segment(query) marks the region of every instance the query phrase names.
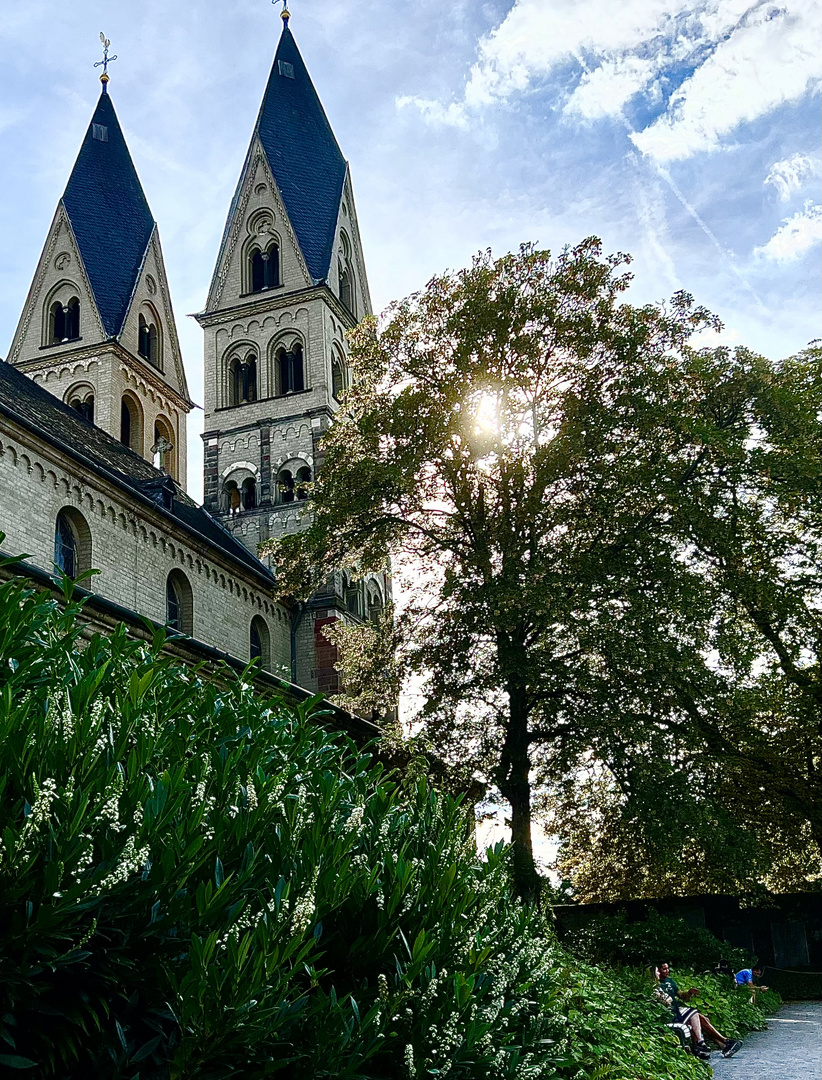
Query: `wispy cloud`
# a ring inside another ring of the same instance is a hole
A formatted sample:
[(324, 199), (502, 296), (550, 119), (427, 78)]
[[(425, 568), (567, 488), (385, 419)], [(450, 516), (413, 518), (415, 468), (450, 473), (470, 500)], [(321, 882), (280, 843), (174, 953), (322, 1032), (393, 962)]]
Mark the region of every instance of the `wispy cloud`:
[(802, 189), (808, 181), (815, 179), (822, 174), (822, 160), (805, 154), (795, 153), (788, 158), (774, 163), (771, 167), (765, 179), (764, 183), (775, 188), (781, 201), (788, 201), (794, 194)]
[(478, 43), (478, 57), (470, 72), (462, 96), (448, 103), (419, 97), (400, 97), (397, 104), (417, 107), (428, 124), (467, 127), (469, 115), (530, 89), (561, 63), (576, 63), (580, 74), (565, 107), (566, 114), (590, 121), (618, 116), (632, 97), (643, 93), (650, 108), (663, 101), (662, 83), (670, 96), (662, 111), (631, 139), (643, 154), (665, 163), (718, 149), (730, 132), (821, 85), (816, 42), (822, 11), (822, 0), (783, 0), (778, 6), (769, 0), (625, 0), (618, 4), (605, 0), (517, 0), (502, 23)]
[(796, 261), (807, 253), (817, 244), (822, 242), (822, 204), (814, 204), (808, 201), (803, 209), (785, 220), (774, 235), (763, 245), (755, 249), (755, 255), (766, 260), (784, 263)]
[(682, 84), (670, 100), (667, 110), (633, 140), (641, 151), (659, 161), (681, 160), (694, 154), (719, 149), (723, 139), (744, 123), (753, 121), (787, 102), (801, 98), (808, 89), (820, 84), (818, 51), (816, 41), (822, 5), (815, 0), (803, 0), (778, 9), (770, 5), (761, 5), (747, 15)]
[(476, 108), (524, 90), (535, 80), (545, 76), (559, 63), (584, 53), (607, 62), (631, 54), (662, 34), (667, 37), (676, 37), (671, 20), (687, 5), (685, 0), (625, 0), (617, 5), (607, 0), (518, 0), (503, 23), (479, 43), (479, 57), (470, 74), (464, 96), (466, 107)]
[(426, 121), (439, 126), (450, 126), (464, 129), (468, 127), (468, 114), (462, 105), (453, 102), (446, 105), (434, 99), (427, 99), (413, 95), (403, 95), (396, 99), (397, 108), (417, 107)]

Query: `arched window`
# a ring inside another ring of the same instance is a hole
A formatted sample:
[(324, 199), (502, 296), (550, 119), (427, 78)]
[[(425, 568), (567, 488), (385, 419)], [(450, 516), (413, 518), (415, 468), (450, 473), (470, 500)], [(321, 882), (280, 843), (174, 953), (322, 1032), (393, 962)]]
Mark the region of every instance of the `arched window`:
[(304, 500), (308, 498), (309, 488), (312, 481), (312, 473), (309, 467), (305, 466), (298, 469), (295, 480), (295, 492), (297, 500)]
[(156, 367), (160, 367), (159, 342), (159, 335), (155, 322), (147, 320), (144, 315), (140, 314), (138, 320), (138, 354)]
[(69, 341), (80, 339), (80, 306), (78, 298), (73, 297), (68, 303), (65, 309), (65, 339)]
[(303, 348), (299, 342), (295, 342), (289, 350), (282, 348), (277, 352), (278, 393), (282, 395), (304, 391), (305, 386), (304, 379)]
[(263, 670), (270, 670), (270, 634), (265, 620), (260, 616), (253, 616), (250, 627), (250, 659), (258, 662), (259, 667)]
[(353, 293), (352, 276), (350, 268), (347, 263), (340, 261), (338, 266), (339, 282), (339, 292), (340, 300), (349, 311), (353, 311)]
[(74, 578), (91, 567), (91, 534), (87, 522), (81, 513), (72, 507), (66, 507), (58, 513), (55, 526), (54, 560), (56, 567), (69, 577)]
[(142, 456), (143, 452), (143, 417), (142, 408), (137, 398), (132, 393), (127, 393), (122, 396), (121, 405), (120, 428), (120, 440), (122, 444), (127, 446)]
[(241, 494), (236, 481), (230, 480), (224, 484), (223, 491), (223, 498), (224, 512), (230, 516), (234, 516), (240, 513), (242, 505)]
[(271, 243), (265, 252), (257, 248), (252, 249), (251, 256), (251, 292), (260, 292), (280, 285), (280, 255), (277, 243)]
[(370, 621), (376, 623), (382, 614), (383, 609), (382, 598), (377, 590), (373, 589), (369, 594), (368, 601), (368, 617)]
[(138, 321), (138, 354), (149, 360), (150, 354), (150, 345), (149, 330), (144, 316), (140, 313)]
[(351, 264), (351, 247), (349, 239), (345, 233), (341, 233), (341, 252), (338, 262), (338, 290), (340, 299), (343, 304), (352, 314), (356, 316), (355, 297), (354, 276)]
[(53, 290), (53, 297), (47, 304), (43, 341), (44, 346), (63, 344), (80, 339), (80, 299), (70, 291), (76, 287), (68, 282), (63, 282)]
[(230, 382), (230, 405), (236, 406), (253, 402), (257, 400), (257, 362), (254, 354), (250, 353), (244, 358), (237, 357), (231, 361), (229, 370)]
[(246, 511), (255, 509), (257, 504), (256, 489), (256, 479), (249, 477), (243, 481), (242, 485), (241, 494), (242, 508)]
[(342, 359), (336, 355), (332, 358), (332, 395), (338, 401), (345, 388), (345, 370)]
[(64, 513), (60, 513), (57, 518), (55, 533), (55, 548), (54, 561), (56, 566), (69, 577), (74, 578), (77, 573), (77, 540), (67, 518)]
[(92, 394), (85, 399), (75, 398), (70, 402), (71, 407), (82, 416), (90, 423), (94, 423), (94, 395)]
[(169, 628), (183, 634), (191, 635), (193, 630), (193, 596), (190, 584), (186, 576), (179, 569), (174, 569), (168, 576), (166, 586), (166, 623)]
[(78, 298), (73, 297), (64, 306), (60, 301), (56, 301), (51, 305), (49, 320), (49, 343), (55, 345), (78, 339), (80, 335), (80, 307)]
[(304, 500), (308, 498), (309, 491), (312, 480), (312, 472), (310, 467), (303, 465), (294, 471), (292, 462), (292, 468), (281, 468), (277, 477), (279, 493), (279, 502), (284, 503), (290, 503), (296, 500)]
[(50, 344), (60, 344), (65, 338), (65, 314), (63, 306), (58, 300), (51, 306), (50, 313), (50, 323), (49, 338)]
[(361, 588), (360, 583), (349, 582), (345, 593), (346, 608), (349, 613), (359, 617), (362, 615), (361, 601)]
[(285, 503), (293, 502), (295, 498), (294, 479), (292, 472), (287, 469), (281, 469), (278, 475), (278, 484), (280, 496), (280, 502)]
[(73, 387), (67, 392), (64, 402), (91, 423), (94, 423), (94, 405), (95, 397), (93, 388), (87, 384)]

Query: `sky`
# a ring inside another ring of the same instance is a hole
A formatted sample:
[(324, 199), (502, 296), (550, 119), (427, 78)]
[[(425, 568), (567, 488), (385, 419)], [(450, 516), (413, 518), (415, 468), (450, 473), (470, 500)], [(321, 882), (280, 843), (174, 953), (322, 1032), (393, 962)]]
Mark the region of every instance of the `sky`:
[[(291, 27), (351, 169), (373, 301), (377, 310), (423, 285), (434, 273), (466, 265), (480, 248), (502, 253), (530, 240), (556, 251), (595, 233), (608, 251), (631, 252), (635, 277), (630, 299), (660, 302), (683, 287), (722, 318), (728, 344), (745, 344), (775, 359), (802, 349), (820, 330), (821, 177), (819, 119), (821, 0), (515, 0), (357, 0), (291, 0)], [(51, 220), (99, 95), (100, 30), (113, 42), (110, 91), (160, 232), (192, 397), (202, 403), (202, 336), (190, 314), (203, 308), (222, 231), (280, 33), (279, 6), (264, 0), (72, 0), (30, 0), (4, 6), (0, 32), (0, 356), (6, 355)], [(189, 417), (189, 490), (201, 497), (201, 410)]]

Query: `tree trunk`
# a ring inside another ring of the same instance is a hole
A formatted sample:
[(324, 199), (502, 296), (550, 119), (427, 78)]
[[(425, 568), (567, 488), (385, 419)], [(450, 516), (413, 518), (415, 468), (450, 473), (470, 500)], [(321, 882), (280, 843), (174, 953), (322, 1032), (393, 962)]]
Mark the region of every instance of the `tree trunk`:
[(822, 816), (815, 813), (809, 822), (811, 830), (812, 839), (822, 857)]
[[(528, 725), (530, 713), (525, 689), (515, 675), (507, 684), (509, 703), (509, 720), (495, 779), (503, 796), (511, 806), (514, 887), (518, 896), (527, 903), (538, 903), (541, 881), (534, 862), (531, 829), (531, 797)], [(518, 672), (525, 670), (523, 663), (513, 668)]]

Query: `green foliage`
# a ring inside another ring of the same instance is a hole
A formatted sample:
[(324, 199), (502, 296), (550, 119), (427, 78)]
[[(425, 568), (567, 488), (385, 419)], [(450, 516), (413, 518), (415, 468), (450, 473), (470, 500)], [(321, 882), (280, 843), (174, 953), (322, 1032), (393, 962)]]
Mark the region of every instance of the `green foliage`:
[(344, 689), (342, 693), (334, 696), (335, 702), (352, 712), (365, 717), (385, 717), (396, 712), (399, 699), (401, 677), (398, 657), (400, 634), (393, 603), (388, 603), (375, 622), (346, 623), (342, 621), (323, 627), (324, 636), (339, 649), (339, 660), (335, 667), (340, 675)]
[(321, 712), (256, 698), (252, 688), (225, 671), (220, 685), (161, 656), (162, 632), (149, 648), (120, 631), (83, 640), (76, 604), (63, 608), (17, 579), (0, 585), (0, 1064), (35, 1078), (219, 1079), (235, 1076), (377, 1080), (432, 1077), (653, 1080), (697, 1077), (701, 1068), (675, 1048), (647, 996), (626, 997), (623, 984), (569, 956), (535, 912), (511, 898), (508, 853), (502, 846), (477, 859), (466, 813), (459, 801), (431, 790), (419, 779), (403, 786), (344, 738), (323, 729)]
[[(660, 915), (651, 909), (646, 919), (631, 922), (623, 911), (613, 915), (601, 914), (585, 918), (584, 922), (576, 926), (571, 925), (561, 933), (562, 942), (575, 954), (591, 962), (615, 966), (647, 966), (665, 959), (674, 967), (683, 967), (700, 971), (709, 969), (722, 959), (727, 959), (738, 970), (745, 966), (747, 959), (742, 951), (718, 939), (708, 930), (692, 926), (681, 918)], [(570, 924), (574, 913), (569, 913)]]
[[(739, 853), (731, 876), (795, 883), (810, 847), (822, 850), (822, 650), (818, 616), (822, 599), (822, 369), (819, 346), (776, 364), (745, 348), (695, 348), (694, 334), (720, 324), (685, 291), (663, 306), (626, 304), (628, 256), (605, 256), (595, 237), (555, 256), (529, 245), (495, 260), (487, 251), (469, 269), (432, 278), (425, 289), (392, 306), (381, 326), (368, 319), (350, 335), (353, 383), (327, 436), (306, 530), (268, 544), (284, 591), (307, 594), (339, 567), (379, 571), (389, 554), (410, 560), (416, 579), (408, 610), (408, 664), (422, 679), (426, 734), (445, 758), (470, 763), (510, 804), (516, 876), (523, 896), (536, 892), (531, 845), (532, 788), (573, 790), (577, 774), (593, 761), (611, 770), (619, 796), (615, 810), (629, 840), (641, 822), (645, 850), (703, 850), (710, 871), (723, 865), (722, 851)], [(607, 868), (580, 864), (591, 880)]]
[(771, 989), (777, 992), (782, 999), (795, 1001), (802, 1000), (822, 1000), (822, 973), (809, 971), (785, 971), (768, 968), (765, 973), (763, 979)]
[[(683, 965), (673, 967), (672, 974), (681, 990), (695, 988), (700, 991), (691, 1003), (727, 1038), (742, 1038), (752, 1031), (763, 1030), (767, 1027), (766, 1017), (772, 1015), (781, 1005), (781, 997), (773, 991), (758, 994), (756, 1004), (751, 1003), (750, 994), (736, 988), (728, 977), (719, 977), (697, 972)], [(626, 969), (619, 972), (619, 978), (637, 992), (647, 991), (649, 984), (647, 973), (636, 969)]]
[[(717, 786), (697, 784), (681, 773), (668, 778), (649, 792), (652, 805), (639, 812), (635, 800), (625, 795), (612, 771), (599, 762), (589, 763), (538, 793), (534, 808), (547, 832), (560, 838), (552, 868), (571, 885), (575, 901), (583, 903), (705, 894), (747, 895), (819, 889), (820, 855), (806, 824), (796, 823), (790, 832), (782, 828), (771, 807), (750, 807), (748, 799), (749, 778), (739, 776), (734, 768), (719, 773)], [(664, 808), (668, 819), (655, 820), (654, 795), (660, 809)]]

